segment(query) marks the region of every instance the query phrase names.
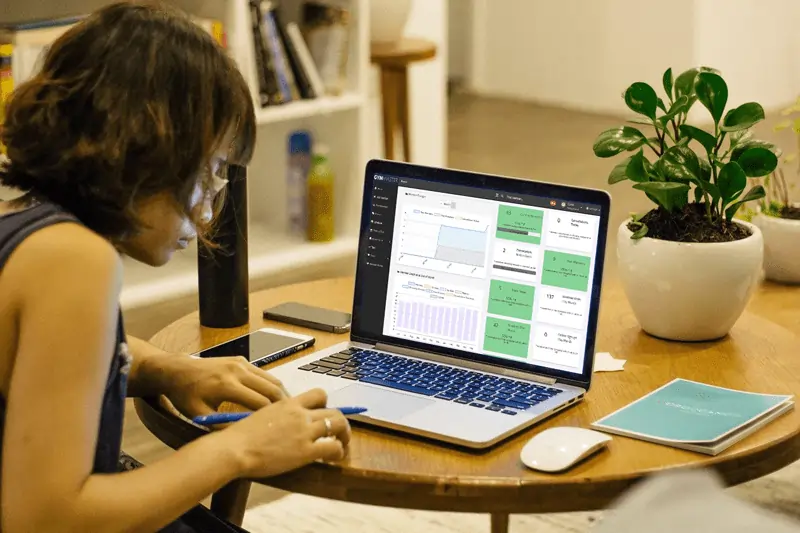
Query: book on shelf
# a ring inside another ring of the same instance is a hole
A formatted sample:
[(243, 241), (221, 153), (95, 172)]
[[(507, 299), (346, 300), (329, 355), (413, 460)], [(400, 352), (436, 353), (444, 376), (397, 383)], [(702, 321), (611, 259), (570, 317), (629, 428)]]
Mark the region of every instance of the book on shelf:
[(304, 35), (297, 23), (284, 21), (277, 2), (268, 0), (250, 0), (250, 9), (256, 67), (259, 85), (260, 102), (262, 107), (281, 104), (303, 99), (313, 99), (323, 96), (328, 92), (322, 76)]
[(303, 35), (310, 51), (311, 56), (318, 69), (327, 94), (338, 95), (344, 91), (349, 54), (350, 10), (344, 7), (317, 1), (308, 1), (303, 4), (302, 11), (302, 17)]
[[(12, 73), (12, 63), (13, 45), (0, 43), (0, 132), (2, 129), (5, 118), (5, 105), (14, 87), (14, 81)], [(0, 162), (3, 158), (6, 153), (6, 149), (2, 142), (0, 142)]]
[(267, 41), (262, 30), (263, 26), (263, 15), (260, 0), (251, 0), (249, 4), (250, 9), (254, 48), (254, 54), (258, 79), (260, 103), (261, 107), (265, 107), (284, 103), (283, 96), (279, 90), (277, 78), (273, 64), (272, 57), (267, 48)]
[(593, 423), (592, 427), (601, 431), (710, 455), (716, 455), (755, 432), (794, 408), (794, 395), (774, 395), (748, 392), (715, 386), (683, 379), (676, 379), (607, 416)]
[(299, 87), (304, 98), (316, 98), (325, 95), (325, 86), (304, 39), (298, 25), (293, 22), (285, 25), (286, 39), (293, 61), (297, 66), (297, 76)]
[[(45, 20), (19, 24), (0, 26), (0, 43), (5, 43), (12, 46), (12, 66), (14, 83), (18, 86), (28, 80), (39, 69), (39, 63), (52, 43), (85, 17), (73, 17)], [(226, 39), (223, 25), (220, 21), (191, 16), (191, 20), (210, 33), (221, 46), (226, 47)]]

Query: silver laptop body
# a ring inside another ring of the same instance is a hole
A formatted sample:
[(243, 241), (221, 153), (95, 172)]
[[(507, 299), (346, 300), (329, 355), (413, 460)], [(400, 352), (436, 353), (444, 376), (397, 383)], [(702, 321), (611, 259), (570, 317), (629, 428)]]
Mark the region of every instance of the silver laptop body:
[(610, 198), (601, 191), (373, 159), (367, 165), (350, 340), (271, 369), (292, 394), (317, 387), (328, 391), (330, 406), (363, 406), (368, 412), (350, 417), (352, 421), (474, 449), (485, 449), (582, 400), (588, 391), (591, 378)]

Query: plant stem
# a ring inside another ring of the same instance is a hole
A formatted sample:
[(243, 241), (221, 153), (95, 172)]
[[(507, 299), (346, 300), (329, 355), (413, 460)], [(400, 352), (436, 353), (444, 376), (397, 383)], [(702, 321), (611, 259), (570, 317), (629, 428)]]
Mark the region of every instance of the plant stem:
[(663, 151), (661, 152), (654, 146), (651, 144), (649, 140), (647, 142), (646, 140), (647, 147), (648, 146), (652, 149), (655, 154), (656, 155), (660, 157), (662, 155)]
[(679, 133), (678, 126), (674, 118), (670, 121), (673, 127), (675, 137), (676, 141), (675, 141), (676, 143), (679, 138)]

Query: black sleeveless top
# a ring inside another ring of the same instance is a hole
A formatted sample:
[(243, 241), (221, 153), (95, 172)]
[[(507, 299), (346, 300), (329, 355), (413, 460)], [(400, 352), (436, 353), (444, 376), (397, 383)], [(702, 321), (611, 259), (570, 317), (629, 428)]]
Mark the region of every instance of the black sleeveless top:
[[(118, 471), (121, 447), (125, 402), (127, 394), (127, 376), (131, 361), (127, 348), (121, 314), (118, 320), (116, 350), (111, 362), (103, 399), (98, 437), (95, 452), (93, 473), (112, 473)], [(0, 217), (0, 271), (11, 254), (22, 241), (36, 231), (50, 225), (65, 222), (78, 222), (75, 218), (51, 204), (36, 204), (27, 209)], [(5, 419), (5, 398), (0, 397), (0, 438), (1, 440)]]
[[(128, 374), (132, 359), (128, 351), (121, 312), (118, 316), (116, 349), (111, 362), (105, 387), (93, 467), (93, 473), (112, 473), (141, 466), (138, 462), (122, 453), (121, 448)], [(36, 231), (55, 224), (67, 222), (80, 223), (77, 219), (56, 205), (47, 203), (39, 203), (24, 210), (0, 216), (0, 272), (13, 251), (28, 237)], [(177, 521), (162, 529), (160, 533), (236, 533), (245, 531), (218, 518), (199, 504)], [(5, 398), (0, 395), (0, 443), (2, 443), (6, 406)]]

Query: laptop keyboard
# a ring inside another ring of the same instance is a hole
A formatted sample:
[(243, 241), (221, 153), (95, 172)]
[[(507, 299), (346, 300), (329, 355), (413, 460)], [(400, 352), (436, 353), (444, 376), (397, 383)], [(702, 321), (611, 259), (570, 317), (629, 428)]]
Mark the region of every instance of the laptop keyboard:
[(515, 415), (519, 412), (558, 395), (562, 390), (546, 386), (410, 358), (368, 350), (349, 348), (340, 352), (300, 367), (300, 370), (356, 381), (463, 404), (507, 415)]

